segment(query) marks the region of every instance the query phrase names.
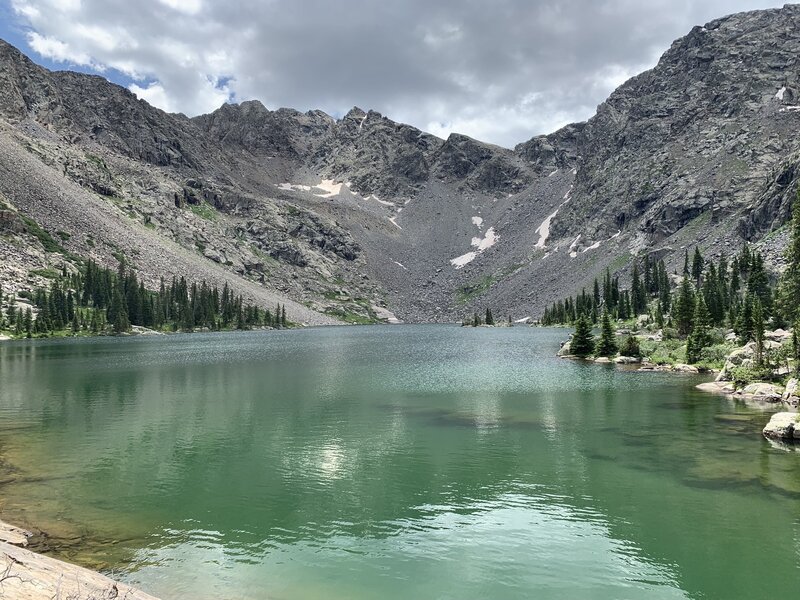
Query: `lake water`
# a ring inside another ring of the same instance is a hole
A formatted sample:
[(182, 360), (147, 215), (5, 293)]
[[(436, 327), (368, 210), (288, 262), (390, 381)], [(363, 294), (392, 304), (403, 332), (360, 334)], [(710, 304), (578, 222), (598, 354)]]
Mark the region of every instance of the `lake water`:
[(0, 457), (5, 462), (0, 487), (0, 518), (48, 531), (53, 555), (107, 571), (165, 599), (452, 598), (712, 599), (794, 597), (800, 592), (800, 453), (773, 446), (759, 434), (769, 415), (692, 389), (701, 379), (670, 374), (640, 373), (560, 360), (553, 356), (565, 331), (527, 328), (477, 329), (446, 326), (379, 326), (140, 338), (63, 340), (0, 344)]

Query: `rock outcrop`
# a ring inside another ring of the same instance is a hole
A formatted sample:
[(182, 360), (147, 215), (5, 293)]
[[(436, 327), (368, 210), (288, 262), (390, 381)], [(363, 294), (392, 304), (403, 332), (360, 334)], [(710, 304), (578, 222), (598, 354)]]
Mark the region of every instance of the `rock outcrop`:
[(763, 434), (768, 438), (789, 441), (800, 441), (800, 422), (798, 413), (788, 412), (781, 412), (772, 415), (770, 420), (763, 430)]

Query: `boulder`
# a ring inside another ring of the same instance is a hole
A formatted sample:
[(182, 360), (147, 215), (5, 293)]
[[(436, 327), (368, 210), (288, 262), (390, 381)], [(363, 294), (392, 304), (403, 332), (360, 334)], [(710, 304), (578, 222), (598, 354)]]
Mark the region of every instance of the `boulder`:
[(598, 357), (594, 359), (594, 362), (600, 364), (611, 364), (612, 360), (607, 357)]
[(561, 357), (570, 356), (571, 354), (571, 342), (567, 341), (562, 344), (562, 345), (560, 349), (557, 354), (557, 355)]
[(768, 424), (763, 428), (763, 435), (769, 438), (787, 440), (800, 440), (800, 421), (798, 423), (799, 413), (785, 412), (773, 414)]
[(776, 329), (775, 331), (771, 331), (765, 332), (765, 339), (774, 342), (781, 343), (781, 344), (790, 340), (791, 340), (792, 334), (782, 329)]
[(730, 395), (735, 392), (735, 388), (732, 383), (718, 382), (708, 382), (699, 384), (695, 387), (704, 392), (720, 394)]
[(699, 373), (699, 369), (693, 365), (683, 364), (678, 363), (674, 365), (672, 369), (673, 371), (681, 373)]
[(619, 356), (613, 361), (617, 364), (628, 365), (642, 363), (641, 358), (624, 356)]
[(782, 401), (783, 389), (777, 386), (767, 383), (752, 383), (736, 394), (747, 398), (764, 402), (776, 403)]
[(796, 409), (800, 406), (800, 382), (797, 378), (793, 378), (788, 381), (782, 397), (783, 403), (788, 407)]

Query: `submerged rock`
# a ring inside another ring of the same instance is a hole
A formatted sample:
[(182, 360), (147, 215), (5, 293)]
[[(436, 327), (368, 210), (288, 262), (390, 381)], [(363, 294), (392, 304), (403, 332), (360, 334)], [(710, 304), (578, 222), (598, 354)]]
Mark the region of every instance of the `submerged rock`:
[(798, 413), (785, 412), (773, 414), (768, 424), (763, 428), (763, 435), (769, 438), (787, 440), (800, 440), (800, 425)]
[(782, 387), (767, 383), (751, 383), (736, 394), (750, 399), (765, 402), (776, 403), (782, 401), (783, 391)]
[(730, 395), (735, 392), (735, 387), (732, 383), (722, 382), (707, 382), (705, 383), (699, 384), (695, 387), (704, 392)]

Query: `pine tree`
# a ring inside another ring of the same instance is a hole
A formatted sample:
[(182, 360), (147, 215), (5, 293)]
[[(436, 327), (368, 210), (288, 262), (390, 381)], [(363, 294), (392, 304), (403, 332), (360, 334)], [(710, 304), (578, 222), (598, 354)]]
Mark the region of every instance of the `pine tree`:
[(739, 343), (743, 345), (749, 342), (753, 335), (753, 296), (747, 295), (741, 304), (738, 312), (734, 326), (734, 330), (739, 339)]
[(755, 343), (755, 355), (754, 360), (757, 367), (762, 367), (764, 364), (764, 347), (765, 325), (765, 321), (763, 308), (760, 299), (756, 296), (753, 307), (753, 336)]
[(780, 307), (784, 318), (791, 322), (796, 322), (800, 317), (800, 185), (792, 206), (791, 237), (786, 253), (788, 265), (781, 279), (780, 294)]
[(792, 350), (794, 362), (794, 370), (796, 375), (800, 374), (800, 333), (797, 332), (800, 330), (800, 321), (794, 323), (792, 334)]
[(699, 362), (703, 350), (711, 344), (710, 325), (710, 317), (709, 312), (702, 294), (698, 294), (696, 298), (696, 304), (693, 319), (693, 330), (687, 341), (686, 357), (689, 364), (693, 364)]
[(591, 325), (586, 317), (582, 315), (577, 321), (575, 325), (575, 330), (570, 345), (570, 352), (574, 355), (583, 358), (587, 357), (593, 354), (595, 346), (595, 341), (591, 329)]
[(696, 246), (693, 258), (692, 265), (692, 269), (691, 273), (694, 280), (696, 286), (700, 286), (702, 276), (704, 268), (704, 260), (698, 247)]
[(688, 278), (684, 278), (677, 297), (673, 305), (673, 315), (675, 319), (679, 334), (685, 336), (691, 334), (695, 303), (695, 293)]
[(494, 325), (494, 321), (493, 316), (491, 311), (487, 306), (485, 316), (485, 324), (488, 325)]
[(23, 326), (27, 337), (30, 338), (32, 334), (33, 324), (33, 319), (32, 310), (29, 306), (26, 311), (24, 315), (24, 321)]
[(597, 355), (604, 357), (612, 357), (616, 355), (618, 348), (614, 329), (611, 322), (608, 312), (604, 311), (601, 322), (601, 334), (599, 342), (597, 345)]

